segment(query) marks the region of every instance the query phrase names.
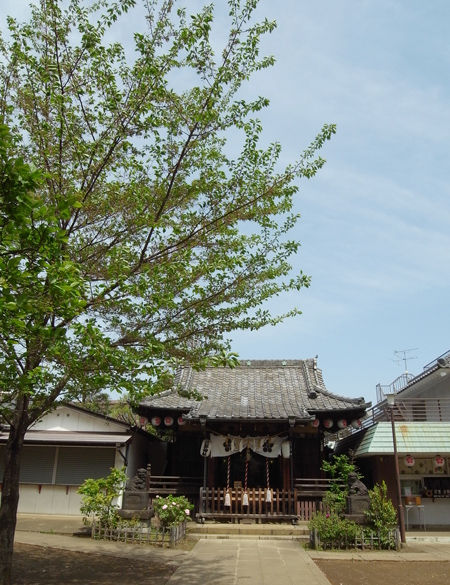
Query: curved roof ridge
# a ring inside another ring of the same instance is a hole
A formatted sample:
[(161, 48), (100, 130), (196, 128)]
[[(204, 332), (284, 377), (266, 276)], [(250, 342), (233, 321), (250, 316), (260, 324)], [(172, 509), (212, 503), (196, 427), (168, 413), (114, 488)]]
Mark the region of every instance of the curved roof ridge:
[(372, 403), (365, 403), (364, 397), (359, 397), (355, 398), (347, 397), (333, 393), (327, 390), (322, 386), (315, 386), (315, 390), (319, 392), (328, 397), (356, 404), (361, 405), (367, 404), (368, 405)]

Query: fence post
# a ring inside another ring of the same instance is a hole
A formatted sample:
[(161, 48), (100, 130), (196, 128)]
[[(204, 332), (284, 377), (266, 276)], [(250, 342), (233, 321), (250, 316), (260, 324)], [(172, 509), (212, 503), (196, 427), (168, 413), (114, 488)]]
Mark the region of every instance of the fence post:
[(318, 549), (320, 544), (320, 542), (317, 530), (318, 529), (314, 528), (312, 529), (314, 530), (310, 531), (310, 546), (314, 549)]

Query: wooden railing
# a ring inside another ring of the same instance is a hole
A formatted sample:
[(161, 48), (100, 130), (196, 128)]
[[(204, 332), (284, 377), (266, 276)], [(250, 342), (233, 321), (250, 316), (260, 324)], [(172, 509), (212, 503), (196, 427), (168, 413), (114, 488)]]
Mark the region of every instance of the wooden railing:
[(195, 505), (198, 518), (202, 521), (207, 518), (238, 520), (245, 518), (260, 521), (288, 521), (303, 520), (308, 521), (316, 511), (322, 510), (322, 497), (330, 487), (333, 481), (325, 478), (295, 478), (294, 483), (294, 490), (272, 489), (270, 501), (267, 501), (267, 490), (263, 488), (251, 488), (247, 490), (248, 505), (243, 505), (244, 491), (243, 487), (230, 488), (230, 506), (226, 506), (226, 487), (200, 487), (202, 478), (196, 477), (168, 476), (153, 476), (149, 477), (149, 485), (148, 492), (152, 500), (155, 496), (178, 495), (186, 495)]
[(327, 490), (329, 490), (332, 484), (341, 484), (335, 480), (324, 478), (295, 478), (294, 482), (294, 486), (298, 496), (298, 498), (302, 499), (306, 497), (318, 498), (322, 498)]
[(323, 503), (321, 499), (305, 499), (298, 497), (296, 504), (296, 514), (299, 520), (304, 521), (309, 521), (313, 517), (316, 512), (320, 512), (324, 510)]
[(148, 490), (151, 498), (157, 495), (164, 496), (171, 494), (174, 495), (193, 495), (197, 496), (202, 482), (202, 478), (198, 477), (168, 476), (159, 476), (151, 475), (148, 479), (149, 486)]
[(249, 488), (246, 492), (246, 499), (249, 505), (244, 505), (244, 488), (229, 488), (229, 506), (227, 506), (227, 488), (200, 488), (200, 503), (198, 516), (201, 521), (207, 518), (243, 519), (266, 520), (296, 520), (296, 492), (289, 490), (272, 489), (270, 501), (267, 501), (267, 490), (263, 488)]

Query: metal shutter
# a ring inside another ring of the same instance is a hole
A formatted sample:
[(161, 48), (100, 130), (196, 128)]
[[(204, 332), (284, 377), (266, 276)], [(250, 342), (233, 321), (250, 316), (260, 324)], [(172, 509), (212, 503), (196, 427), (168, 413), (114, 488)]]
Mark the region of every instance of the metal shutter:
[(56, 484), (69, 485), (81, 485), (85, 479), (90, 478), (95, 479), (109, 475), (110, 469), (114, 466), (115, 458), (115, 448), (59, 447), (58, 463), (56, 475)]
[(52, 480), (55, 458), (56, 448), (43, 446), (25, 446), (23, 451), (20, 475), (20, 483), (51, 484)]

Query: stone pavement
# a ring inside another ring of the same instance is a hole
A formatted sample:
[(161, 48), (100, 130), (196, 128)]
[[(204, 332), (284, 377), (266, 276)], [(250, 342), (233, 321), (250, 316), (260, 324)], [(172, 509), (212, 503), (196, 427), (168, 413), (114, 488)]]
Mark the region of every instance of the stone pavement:
[(317, 585), (329, 585), (329, 581), (297, 541), (288, 540), (256, 540), (222, 539), (212, 540), (200, 539), (191, 552), (190, 556), (181, 564), (169, 580), (167, 585)]

